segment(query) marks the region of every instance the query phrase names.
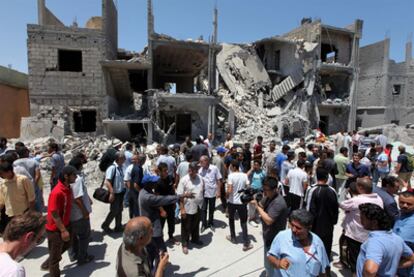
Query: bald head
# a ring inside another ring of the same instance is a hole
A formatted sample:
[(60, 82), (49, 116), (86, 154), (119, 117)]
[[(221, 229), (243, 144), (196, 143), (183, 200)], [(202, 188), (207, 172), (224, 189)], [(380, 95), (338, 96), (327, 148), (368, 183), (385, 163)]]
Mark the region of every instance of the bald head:
[(371, 194), (373, 190), (372, 182), (369, 178), (363, 177), (365, 178), (358, 178), (357, 181), (356, 186), (357, 184), (357, 190), (359, 194)]
[(126, 249), (132, 252), (133, 251), (138, 248), (143, 248), (149, 243), (152, 236), (152, 226), (151, 222), (147, 217), (139, 216), (129, 220), (125, 228), (123, 236), (123, 241)]

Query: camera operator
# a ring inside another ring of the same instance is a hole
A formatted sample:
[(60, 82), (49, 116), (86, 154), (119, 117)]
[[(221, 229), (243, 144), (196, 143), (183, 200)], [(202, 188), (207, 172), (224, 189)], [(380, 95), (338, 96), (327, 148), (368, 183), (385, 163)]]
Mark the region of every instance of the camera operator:
[(278, 233), (286, 228), (287, 219), (289, 214), (289, 209), (282, 195), (278, 194), (278, 179), (271, 177), (267, 177), (264, 181), (263, 186), (264, 198), (258, 203), (256, 199), (249, 202), (257, 207), (256, 208), (261, 218), (263, 228), (264, 250), (264, 265), (266, 272), (266, 276), (272, 276), (273, 269), (267, 258), (267, 253), (269, 250), (273, 240)]
[(227, 183), (226, 196), (228, 200), (229, 225), (230, 227), (230, 236), (227, 236), (226, 239), (233, 243), (236, 243), (235, 226), (234, 217), (237, 210), (238, 215), (239, 215), (242, 232), (243, 242), (243, 251), (247, 251), (253, 247), (249, 239), (247, 229), (247, 203), (243, 203), (242, 200), (243, 191), (248, 187), (249, 183), (248, 176), (244, 173), (239, 171), (239, 161), (236, 159), (231, 161), (231, 172), (228, 177)]

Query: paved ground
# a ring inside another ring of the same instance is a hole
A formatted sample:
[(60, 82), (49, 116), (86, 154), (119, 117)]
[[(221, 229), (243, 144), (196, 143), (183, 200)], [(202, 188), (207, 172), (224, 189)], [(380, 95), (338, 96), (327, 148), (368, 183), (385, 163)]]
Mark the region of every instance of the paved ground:
[[(229, 234), (228, 220), (221, 211), (215, 211), (215, 223), (217, 227), (215, 232), (208, 230), (201, 235), (201, 239), (206, 246), (190, 248), (188, 256), (183, 254), (180, 246), (169, 247), (170, 263), (164, 276), (179, 276), (183, 277), (200, 276), (223, 276), (227, 277), (240, 276), (265, 276), (263, 270), (263, 243), (261, 235), (261, 227), (255, 228), (247, 226), (254, 248), (247, 252), (242, 251), (240, 222), (236, 221), (236, 233), (239, 232), (237, 245), (232, 244), (224, 238)], [(115, 276), (116, 254), (122, 239), (121, 234), (103, 236), (100, 226), (109, 209), (107, 205), (95, 201), (93, 205), (93, 212), (91, 216), (92, 228), (92, 239), (89, 253), (95, 256), (95, 260), (89, 264), (80, 266), (70, 262), (66, 252), (61, 262), (62, 275), (79, 277), (88, 276)], [(40, 264), (47, 258), (47, 240), (34, 249), (22, 262), (26, 269), (27, 277), (48, 276), (47, 272), (40, 271)], [(333, 251), (338, 254), (338, 241), (341, 231), (338, 226), (335, 230), (335, 234)], [(350, 276), (349, 272), (339, 272), (334, 268), (332, 276)], [(127, 210), (123, 212), (123, 222), (127, 223), (128, 217)], [(180, 225), (176, 225), (176, 234), (179, 239)], [(46, 196), (49, 191), (44, 191)], [(90, 189), (90, 194), (94, 191)]]

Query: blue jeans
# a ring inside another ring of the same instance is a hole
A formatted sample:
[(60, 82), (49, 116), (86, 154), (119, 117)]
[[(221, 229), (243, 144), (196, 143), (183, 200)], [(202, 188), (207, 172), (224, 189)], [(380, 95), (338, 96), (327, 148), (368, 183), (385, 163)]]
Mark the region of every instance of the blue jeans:
[(42, 212), (43, 210), (42, 196), (42, 192), (39, 186), (38, 185), (34, 185), (35, 195), (35, 210), (38, 212)]

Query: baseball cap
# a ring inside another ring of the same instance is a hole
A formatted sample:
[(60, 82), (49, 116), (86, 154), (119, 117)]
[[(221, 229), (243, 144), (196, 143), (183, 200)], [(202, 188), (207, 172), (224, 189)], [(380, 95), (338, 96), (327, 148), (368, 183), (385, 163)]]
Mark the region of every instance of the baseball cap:
[(225, 147), (221, 146), (220, 146), (216, 148), (216, 150), (218, 154), (222, 153), (226, 153), (227, 151), (227, 149)]
[(160, 177), (156, 175), (145, 174), (143, 177), (141, 184), (144, 186), (145, 186), (152, 183), (157, 183), (160, 179)]

